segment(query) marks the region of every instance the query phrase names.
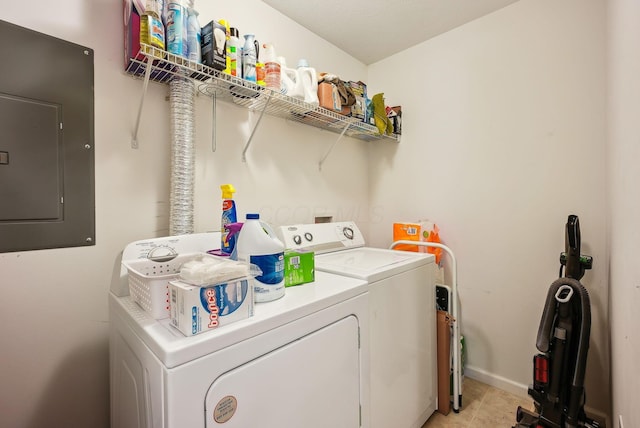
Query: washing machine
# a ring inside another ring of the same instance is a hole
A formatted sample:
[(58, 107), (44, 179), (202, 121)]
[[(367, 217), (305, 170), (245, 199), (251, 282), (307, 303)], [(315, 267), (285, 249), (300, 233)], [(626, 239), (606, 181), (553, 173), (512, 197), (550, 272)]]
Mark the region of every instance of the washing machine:
[(420, 428), (437, 407), (436, 348), (436, 322), (434, 268), (434, 257), (430, 254), (399, 251), (366, 247), (362, 233), (353, 221), (314, 224), (303, 224), (278, 227), (278, 233), (288, 249), (311, 250), (315, 252), (315, 272), (325, 272), (367, 281), (369, 292), (370, 318), (370, 365), (371, 427), (376, 428)]
[[(110, 325), (111, 428), (161, 428), (338, 427), (370, 427), (369, 390), (368, 287), (366, 281), (319, 271), (312, 283), (287, 288), (284, 297), (271, 302), (255, 304), (253, 316), (188, 338), (170, 324), (170, 319), (156, 319), (129, 296), (126, 268), (122, 269), (118, 259), (109, 295)], [(127, 245), (122, 254), (122, 261), (153, 257), (154, 261), (170, 260), (174, 255), (210, 250), (220, 240), (219, 233), (205, 233), (137, 241)]]

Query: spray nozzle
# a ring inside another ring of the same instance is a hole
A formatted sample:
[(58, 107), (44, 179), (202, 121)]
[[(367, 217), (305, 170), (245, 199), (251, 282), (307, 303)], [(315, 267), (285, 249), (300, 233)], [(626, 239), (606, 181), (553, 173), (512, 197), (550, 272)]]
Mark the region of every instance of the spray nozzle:
[(220, 186), (220, 187), (222, 191), (222, 198), (225, 199), (232, 199), (233, 197), (233, 193), (235, 193), (235, 188), (230, 184), (225, 184)]
[(233, 223), (228, 223), (224, 225), (224, 228), (229, 232), (228, 237), (228, 239), (240, 232), (241, 228), (243, 227), (243, 223), (241, 222), (237, 222)]

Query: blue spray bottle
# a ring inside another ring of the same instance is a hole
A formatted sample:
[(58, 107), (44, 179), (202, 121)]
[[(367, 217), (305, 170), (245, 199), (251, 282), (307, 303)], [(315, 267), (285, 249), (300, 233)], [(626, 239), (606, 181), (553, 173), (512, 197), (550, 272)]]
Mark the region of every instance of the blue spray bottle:
[(222, 193), (222, 197), (223, 201), (222, 205), (221, 228), (221, 251), (223, 255), (229, 255), (233, 252), (236, 242), (237, 237), (234, 233), (230, 234), (228, 229), (224, 226), (232, 223), (236, 223), (237, 219), (235, 202), (232, 198), (235, 191), (234, 187), (230, 184), (225, 184), (220, 186)]

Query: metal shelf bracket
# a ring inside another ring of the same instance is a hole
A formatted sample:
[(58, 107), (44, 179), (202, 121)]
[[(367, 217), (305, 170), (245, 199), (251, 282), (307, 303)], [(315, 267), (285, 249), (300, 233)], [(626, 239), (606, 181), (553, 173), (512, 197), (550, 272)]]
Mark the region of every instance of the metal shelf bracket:
[(150, 77), (152, 66), (152, 57), (146, 57), (147, 62), (145, 72), (143, 87), (139, 106), (137, 116), (136, 122), (132, 137), (131, 144), (131, 149), (138, 149), (139, 146), (137, 138), (140, 124), (144, 101)]
[(320, 161), (319, 164), (319, 171), (323, 170), (322, 169), (322, 166), (336, 145), (344, 136), (346, 132), (349, 128), (351, 124), (347, 122), (344, 128), (337, 138), (323, 157)]
[(271, 100), (271, 95), (270, 93), (260, 113), (260, 115), (255, 125), (254, 126), (252, 131), (247, 142), (246, 143), (242, 153), (242, 161), (246, 163), (246, 153), (251, 143), (257, 129)]

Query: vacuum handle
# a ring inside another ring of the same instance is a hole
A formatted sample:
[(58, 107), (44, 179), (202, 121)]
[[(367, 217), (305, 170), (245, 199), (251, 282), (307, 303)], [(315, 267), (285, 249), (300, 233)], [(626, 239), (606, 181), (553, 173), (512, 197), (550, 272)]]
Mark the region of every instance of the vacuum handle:
[(569, 215), (566, 226), (565, 248), (566, 258), (565, 276), (571, 278), (578, 280), (580, 280), (584, 274), (584, 269), (580, 262), (580, 255), (581, 239), (578, 215)]
[(580, 251), (581, 241), (579, 222), (578, 216), (574, 215), (569, 215), (567, 223), (567, 239), (566, 243), (567, 247), (567, 253), (574, 253), (579, 255)]

